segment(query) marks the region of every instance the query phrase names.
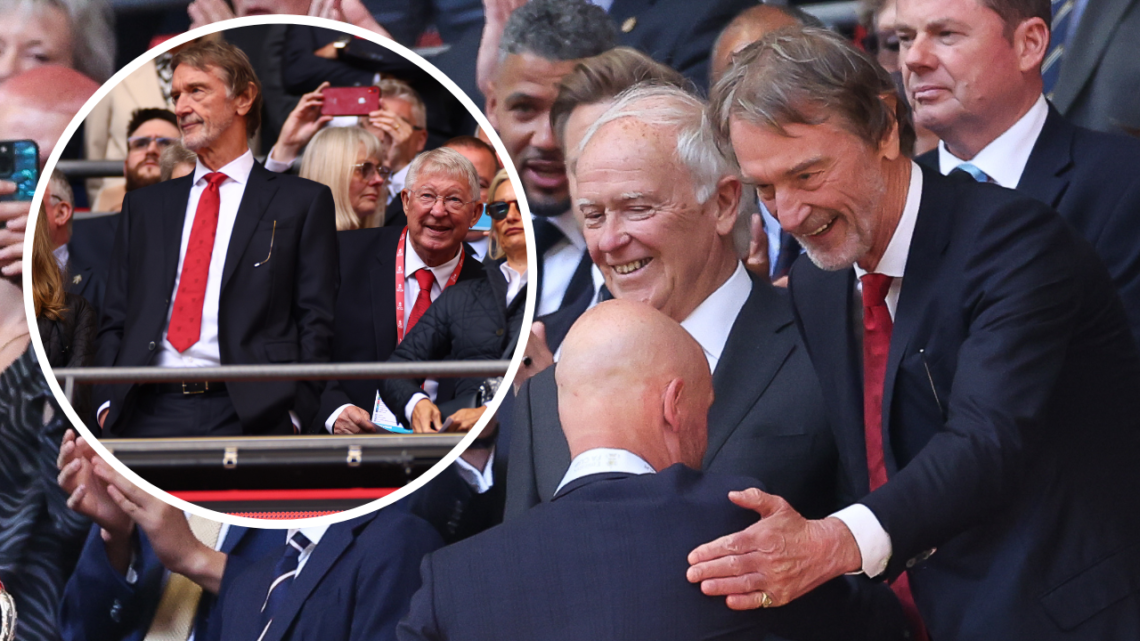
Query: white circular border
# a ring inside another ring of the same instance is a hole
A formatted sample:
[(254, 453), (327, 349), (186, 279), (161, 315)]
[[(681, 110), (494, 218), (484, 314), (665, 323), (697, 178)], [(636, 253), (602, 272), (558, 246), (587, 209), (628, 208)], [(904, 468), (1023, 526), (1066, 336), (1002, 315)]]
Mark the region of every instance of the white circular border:
[[(378, 44), (408, 59), (427, 72), (453, 94), (473, 116), (490, 140), (505, 165), (512, 182), (521, 187), (522, 181), (503, 143), (485, 116), (459, 87), (439, 69), (406, 47), (355, 25), (316, 17), (293, 15), (266, 15), (227, 20), (204, 26), (174, 37), (153, 48), (118, 71), (85, 103), (59, 139), (42, 172), (40, 181), (31, 203), (24, 245), (23, 284), (26, 311), (33, 337), (32, 345), (49, 385), (61, 407), (73, 426), (115, 470), (156, 498), (192, 514), (237, 526), (270, 529), (300, 528), (334, 524), (378, 510), (404, 498), (419, 489), (452, 463), (476, 439), (495, 413), (507, 393), (521, 362), (529, 331), (521, 331), (510, 366), (487, 411), (459, 444), (426, 472), (411, 482), (386, 496), (358, 507), (334, 514), (301, 519), (265, 519), (237, 516), (216, 512), (178, 498), (146, 481), (115, 457), (98, 439), (93, 436), (68, 402), (47, 360), (35, 319), (30, 259), (39, 209), (50, 177), (66, 145), (92, 110), (115, 86), (147, 62), (174, 47), (208, 34), (233, 28), (269, 24), (303, 25), (340, 31)], [(529, 208), (523, 189), (516, 191), (528, 239), (535, 237)], [(528, 330), (532, 322), (536, 300), (536, 289), (528, 286), (522, 328)], [(528, 265), (536, 265), (535, 245), (527, 242)]]

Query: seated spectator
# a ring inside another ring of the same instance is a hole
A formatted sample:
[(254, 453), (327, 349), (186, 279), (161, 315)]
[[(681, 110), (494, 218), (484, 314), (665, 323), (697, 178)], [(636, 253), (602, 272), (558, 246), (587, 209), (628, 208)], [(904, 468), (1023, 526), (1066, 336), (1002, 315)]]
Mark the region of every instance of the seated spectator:
[(608, 301), (587, 312), (570, 332), (557, 373), (558, 412), (573, 459), (551, 502), (534, 508), (518, 519), (428, 555), (421, 566), (423, 584), (398, 630), (401, 641), (436, 640), (542, 639), (546, 641), (592, 639), (625, 640), (762, 639), (768, 631), (795, 639), (900, 639), (898, 604), (885, 586), (874, 586), (876, 600), (860, 601), (863, 594), (842, 580), (819, 587), (809, 601), (774, 610), (734, 611), (689, 585), (685, 578), (689, 545), (712, 533), (731, 533), (739, 524), (757, 521), (757, 514), (730, 504), (727, 491), (749, 487), (750, 477), (699, 472), (708, 443), (708, 412), (713, 399), (712, 377), (701, 346), (676, 322), (642, 302)]
[[(521, 326), (527, 278), (526, 240), (514, 188), (504, 169), (495, 176), (491, 189), (494, 200), (486, 206), (492, 218), (491, 253), (484, 264), (487, 278), (466, 281), (449, 288), (425, 313), (392, 354), (390, 361), (405, 362), (511, 358)], [(415, 402), (411, 413), (398, 417), (401, 423), (417, 432), (438, 432), (443, 425), (441, 411), (420, 389), (423, 379), (390, 378), (383, 381), (380, 390), (381, 398), (388, 407), (404, 408)], [(462, 401), (479, 399), (481, 404), (457, 409), (447, 417), (452, 431), (468, 431), (487, 409), (485, 400), (476, 394), (484, 379), (462, 379), (456, 386), (455, 398)]]
[(159, 160), (160, 170), (160, 181), (162, 182), (191, 174), (195, 170), (197, 161), (197, 154), (179, 143), (175, 143), (166, 148), (162, 153)]
[(359, 127), (333, 127), (319, 131), (307, 146), (301, 163), (300, 176), (329, 186), (333, 193), (336, 209), (337, 231), (378, 227), (384, 224), (385, 185), (391, 171), (383, 164), (387, 154), (385, 146), (375, 135)]
[(36, 67), (44, 65), (59, 65), (71, 68), (99, 83), (106, 81), (115, 71), (115, 42), (113, 25), (114, 19), (110, 4), (105, 0), (68, 1), (64, 0), (0, 0), (0, 15), (5, 16), (0, 25), (0, 82)]
[(98, 212), (120, 212), (125, 193), (161, 181), (159, 158), (163, 150), (180, 140), (180, 134), (176, 117), (171, 110), (159, 108), (144, 108), (133, 111), (126, 129), (126, 142), (127, 152), (123, 162), (125, 181), (121, 184), (105, 184), (92, 204), (92, 210)]

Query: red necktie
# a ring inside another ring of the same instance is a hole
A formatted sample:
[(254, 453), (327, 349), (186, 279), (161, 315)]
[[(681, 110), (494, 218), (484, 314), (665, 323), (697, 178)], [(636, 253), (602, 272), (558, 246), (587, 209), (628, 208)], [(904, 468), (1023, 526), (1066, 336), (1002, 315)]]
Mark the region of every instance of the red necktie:
[[(893, 322), (885, 300), (894, 278), (882, 274), (868, 273), (861, 278), (862, 284), (864, 339), (864, 422), (866, 451), (871, 491), (887, 483), (883, 438), (882, 418), (884, 383)], [(903, 572), (891, 585), (915, 631), (915, 638), (919, 641), (928, 641), (928, 635), (911, 592), (907, 573)]]
[(202, 312), (212, 253), (216, 235), (220, 203), (219, 186), (227, 177), (224, 173), (216, 172), (205, 175), (208, 184), (199, 199), (183, 263), (167, 335), (168, 340), (180, 353), (198, 342), (201, 332)]
[(417, 270), (414, 274), (419, 286), (419, 293), (410, 314), (405, 333), (405, 336), (410, 333), (412, 328), (428, 309), (432, 303), (430, 295), (432, 287), (436, 281), (433, 272), (427, 267)]

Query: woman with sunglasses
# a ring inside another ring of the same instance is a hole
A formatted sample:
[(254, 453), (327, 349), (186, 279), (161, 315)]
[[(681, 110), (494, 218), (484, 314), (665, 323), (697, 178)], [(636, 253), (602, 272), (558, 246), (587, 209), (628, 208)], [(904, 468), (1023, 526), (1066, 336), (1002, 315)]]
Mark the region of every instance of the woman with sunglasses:
[(360, 127), (329, 127), (318, 132), (309, 143), (302, 158), (300, 176), (330, 186), (334, 198), (338, 231), (378, 227), (383, 225), (387, 194), (386, 184), (391, 172), (382, 164), (381, 159), (387, 157), (387, 148), (376, 136)]
[[(500, 170), (487, 191), (492, 201), (486, 208), (493, 221), (489, 254), (484, 263), (487, 278), (459, 282), (445, 290), (397, 347), (389, 361), (412, 361), (500, 359), (512, 357), (520, 331), (525, 304), (527, 275), (526, 238), (514, 189), (505, 170)], [(485, 379), (460, 379), (456, 387), (455, 400), (446, 405), (463, 407), (449, 411), (446, 416), (433, 403), (426, 422), (408, 426), (417, 432), (440, 431), (444, 420), (451, 419), (450, 431), (468, 431), (487, 409), (478, 393)], [(421, 379), (386, 379), (379, 390), (386, 406), (403, 408), (420, 389)], [(397, 416), (403, 422), (407, 421), (400, 411)], [(424, 398), (420, 403), (432, 403)]]

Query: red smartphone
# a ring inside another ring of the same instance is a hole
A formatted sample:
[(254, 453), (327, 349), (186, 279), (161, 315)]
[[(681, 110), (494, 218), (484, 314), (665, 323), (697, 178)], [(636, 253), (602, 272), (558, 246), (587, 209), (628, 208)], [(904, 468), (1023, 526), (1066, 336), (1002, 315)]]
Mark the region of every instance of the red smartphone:
[(323, 90), (322, 95), (324, 99), (321, 114), (326, 115), (339, 116), (366, 115), (380, 108), (380, 99), (379, 88), (375, 86), (366, 87), (330, 87)]

